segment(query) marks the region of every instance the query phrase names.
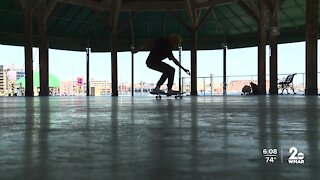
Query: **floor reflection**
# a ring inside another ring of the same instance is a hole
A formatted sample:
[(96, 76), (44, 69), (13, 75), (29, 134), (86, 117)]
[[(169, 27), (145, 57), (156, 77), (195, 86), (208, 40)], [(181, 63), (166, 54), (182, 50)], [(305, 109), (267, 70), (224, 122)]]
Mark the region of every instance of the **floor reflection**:
[(308, 165), (311, 167), (309, 171), (310, 174), (312, 179), (317, 179), (320, 177), (320, 173), (319, 171), (320, 167), (319, 160), (320, 162), (319, 150), (320, 152), (319, 141), (320, 141), (319, 134), (319, 100), (316, 98), (307, 97), (306, 99), (305, 112), (309, 112), (306, 115), (307, 119), (306, 120), (306, 139), (308, 147), (304, 158), (306, 165)]
[[(0, 179), (129, 179), (206, 179), (214, 176), (218, 179), (232, 179), (240, 176), (246, 179), (255, 178), (259, 179), (267, 177), (275, 179), (299, 178), (314, 179), (320, 176), (319, 171), (319, 99), (315, 97), (293, 96), (239, 96), (186, 97), (181, 100), (166, 98), (159, 100), (149, 97), (68, 97), (64, 98), (54, 97), (0, 99), (0, 112), (2, 116), (0, 123), (1, 130), (0, 157)], [(304, 153), (305, 164), (289, 164), (288, 159), (291, 154), (288, 150), (292, 147), (296, 147), (298, 151)], [(278, 149), (276, 162), (267, 162), (263, 153), (263, 149)]]
[(25, 133), (24, 137), (25, 141), (24, 150), (24, 176), (28, 179), (47, 179), (48, 169), (49, 149), (49, 145), (48, 136), (50, 129), (50, 103), (49, 98), (26, 98), (25, 103), (25, 111), (24, 115), (25, 123)]

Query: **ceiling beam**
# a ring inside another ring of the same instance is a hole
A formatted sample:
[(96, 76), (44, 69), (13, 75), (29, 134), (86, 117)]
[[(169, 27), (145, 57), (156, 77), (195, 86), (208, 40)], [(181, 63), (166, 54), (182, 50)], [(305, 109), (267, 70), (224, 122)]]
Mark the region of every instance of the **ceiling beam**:
[[(273, 5), (272, 1), (270, 0), (266, 1), (262, 1), (267, 5), (267, 8), (271, 11), (272, 8), (274, 8)], [(285, 1), (286, 0), (277, 0), (274, 2), (278, 5), (276, 5), (279, 10), (280, 8), (283, 4)]]
[(191, 22), (193, 28), (196, 28), (197, 24), (197, 19), (196, 14), (195, 10), (196, 12), (194, 0), (185, 0), (187, 6), (187, 10), (189, 14)]
[(252, 0), (243, 0), (239, 1), (239, 4), (247, 11), (249, 15), (253, 17), (255, 20), (259, 20), (260, 18), (260, 10), (257, 4)]
[(98, 1), (86, 0), (57, 0), (60, 2), (68, 4), (76, 5), (85, 7), (94, 9), (103, 10), (108, 10), (112, 9), (110, 8), (111, 4), (110, 5), (109, 1), (103, 1), (102, 3), (96, 2)]
[(144, 2), (138, 1), (139, 2), (132, 1), (134, 2), (123, 2), (123, 4), (121, 8), (121, 11), (133, 11), (137, 9), (139, 9), (145, 11), (165, 11), (169, 9), (172, 10), (184, 10), (187, 8), (185, 2), (183, 1), (179, 2), (171, 1), (142, 1)]
[(260, 0), (262, 4), (263, 3), (265, 5), (267, 10), (269, 10), (271, 7), (271, 1), (269, 0)]
[(196, 8), (199, 9), (204, 8), (208, 8), (212, 6), (218, 6), (227, 4), (232, 3), (234, 3), (240, 0), (208, 0), (207, 2), (197, 3)]
[(32, 3), (31, 8), (31, 12), (34, 12), (37, 7), (39, 6), (42, 1), (46, 1), (44, 0), (34, 0), (30, 3)]
[[(171, 10), (187, 10), (188, 6), (186, 5), (185, 1), (169, 1), (162, 0), (158, 1), (128, 1), (122, 2), (121, 6), (120, 11), (134, 11), (138, 10), (145, 11), (165, 11), (170, 9)], [(105, 0), (98, 2), (99, 1), (85, 0), (58, 0), (58, 1), (63, 3), (75, 5), (82, 6), (89, 8), (97, 9), (101, 11), (108, 11), (112, 10), (111, 5), (111, 1), (109, 0)], [(197, 3), (194, 2), (194, 9), (208, 8), (212, 6), (217, 6), (235, 2), (240, 1), (238, 0), (211, 0), (209, 1)]]
[(112, 8), (111, 15), (111, 24), (112, 32), (116, 32), (118, 29), (118, 22), (120, 10), (122, 2), (122, 0), (113, 0), (111, 7), (112, 6), (111, 10)]
[(127, 20), (123, 23), (121, 25), (119, 28), (119, 32), (120, 32), (126, 28), (128, 24), (133, 22), (131, 21), (138, 15), (139, 11), (135, 11), (132, 15), (130, 11), (130, 15)]
[(201, 26), (207, 19), (210, 13), (214, 7), (214, 5), (209, 6), (211, 7), (206, 11), (206, 13), (199, 22), (196, 28), (198, 30)]
[(100, 10), (95, 10), (96, 15), (102, 24), (104, 28), (106, 33), (112, 32), (111, 31), (111, 27), (105, 17), (103, 13), (104, 12), (98, 11)]
[(181, 17), (174, 12), (170, 10), (168, 10), (169, 13), (179, 21), (181, 25), (182, 25), (189, 31), (191, 31), (191, 29), (185, 22)]
[(20, 4), (23, 11), (26, 9), (26, 1), (24, 0), (20, 0)]
[(285, 0), (278, 0), (279, 9), (283, 4), (284, 4)]
[[(143, 10), (148, 10), (152, 11), (157, 10), (163, 10), (172, 9), (176, 10), (181, 9), (185, 9), (185, 4), (182, 0), (182, 2), (159, 1), (155, 2), (154, 1), (150, 2), (151, 1), (145, 2), (135, 1), (131, 2), (123, 2), (121, 6), (120, 11), (134, 11), (138, 9)], [(108, 11), (112, 9), (111, 6), (111, 2), (107, 0), (102, 1), (100, 2), (89, 0), (58, 0), (61, 2), (74, 5), (83, 6), (89, 8), (97, 9), (103, 11)]]
[(42, 1), (46, 1), (44, 0), (31, 0), (31, 2), (27, 2), (30, 0), (20, 0), (20, 4), (23, 11), (28, 10), (30, 10), (31, 14), (35, 11), (35, 9), (39, 6)]
[(51, 0), (49, 4), (47, 6), (45, 11), (45, 15), (44, 19), (48, 19), (48, 18), (51, 14), (56, 6), (58, 2), (58, 0)]

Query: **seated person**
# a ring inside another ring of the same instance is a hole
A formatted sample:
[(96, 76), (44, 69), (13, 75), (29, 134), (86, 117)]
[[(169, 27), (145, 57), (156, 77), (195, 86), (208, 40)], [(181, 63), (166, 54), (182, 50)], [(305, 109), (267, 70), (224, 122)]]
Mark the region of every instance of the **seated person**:
[(242, 94), (240, 95), (247, 95), (251, 94), (251, 87), (247, 85), (245, 85), (242, 89)]
[(253, 95), (259, 95), (260, 93), (258, 85), (252, 82), (250, 82), (251, 87), (252, 91), (251, 95), (252, 94)]

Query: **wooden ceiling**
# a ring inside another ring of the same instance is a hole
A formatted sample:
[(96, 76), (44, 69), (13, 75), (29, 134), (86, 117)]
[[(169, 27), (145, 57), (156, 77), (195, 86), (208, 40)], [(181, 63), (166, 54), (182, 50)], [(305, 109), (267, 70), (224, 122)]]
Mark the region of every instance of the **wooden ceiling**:
[[(229, 48), (235, 48), (257, 46), (258, 23), (260, 20), (262, 2), (266, 8), (263, 12), (267, 14), (265, 31), (270, 32), (272, 28), (269, 22), (270, 11), (271, 7), (271, 0), (46, 0), (46, 7), (44, 17), (39, 17), (39, 4), (45, 0), (3, 0), (0, 9), (0, 43), (10, 45), (24, 45), (24, 23), (23, 6), (30, 6), (33, 13), (33, 39), (33, 45), (38, 47), (39, 41), (39, 19), (47, 19), (47, 28), (50, 48), (82, 51), (89, 45), (93, 51), (110, 51), (110, 37), (113, 30), (117, 30), (118, 44), (119, 51), (125, 51), (130, 50), (130, 45), (133, 43), (138, 45), (149, 39), (160, 37), (166, 37), (173, 33), (177, 33), (181, 35), (183, 39), (183, 49), (190, 49), (191, 45), (191, 37), (190, 29), (196, 28), (198, 33), (198, 49), (220, 49), (222, 43), (227, 44)], [(278, 38), (278, 43), (283, 43), (301, 41), (305, 40), (306, 4), (306, 0), (273, 0), (277, 3), (278, 23), (278, 28), (280, 31)], [(112, 26), (116, 20), (116, 26)]]

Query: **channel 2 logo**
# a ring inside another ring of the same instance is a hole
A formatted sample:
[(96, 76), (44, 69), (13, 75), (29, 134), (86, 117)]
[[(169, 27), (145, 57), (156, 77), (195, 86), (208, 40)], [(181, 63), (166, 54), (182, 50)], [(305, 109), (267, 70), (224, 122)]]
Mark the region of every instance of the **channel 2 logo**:
[[(281, 151), (278, 151), (278, 149), (274, 148), (264, 148), (262, 151), (263, 156), (264, 156), (266, 164), (267, 163), (274, 163), (279, 159), (281, 159), (281, 163), (283, 163), (283, 152), (282, 148)], [(297, 151), (299, 150), (295, 147), (291, 147), (289, 150), (289, 154), (290, 154), (287, 161), (290, 164), (304, 164), (304, 153)], [(280, 158), (278, 158), (279, 152), (280, 152)]]
[(299, 150), (295, 147), (291, 147), (289, 150), (290, 155), (291, 154), (288, 159), (288, 163), (291, 164), (304, 164), (304, 153), (300, 152), (297, 151)]

